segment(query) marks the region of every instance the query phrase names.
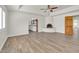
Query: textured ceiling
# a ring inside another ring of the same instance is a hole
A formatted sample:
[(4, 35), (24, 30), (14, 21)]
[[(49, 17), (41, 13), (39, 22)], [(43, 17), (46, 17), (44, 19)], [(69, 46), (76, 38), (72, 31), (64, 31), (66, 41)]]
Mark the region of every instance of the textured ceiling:
[[(38, 14), (44, 13), (44, 10), (39, 10), (43, 8), (46, 9), (47, 7), (47, 5), (22, 5), (21, 9), (20, 7), (19, 9), (19, 5), (8, 5), (6, 6), (9, 11), (14, 10), (27, 12), (34, 13), (40, 13)], [(58, 7), (55, 11), (61, 10), (72, 6), (73, 5), (53, 5)]]

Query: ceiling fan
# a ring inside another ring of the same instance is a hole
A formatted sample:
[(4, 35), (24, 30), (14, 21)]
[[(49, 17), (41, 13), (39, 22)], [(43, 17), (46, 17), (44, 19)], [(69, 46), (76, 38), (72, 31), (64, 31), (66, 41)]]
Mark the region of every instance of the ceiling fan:
[(39, 10), (44, 10), (44, 12), (51, 11), (49, 12), (53, 12), (53, 10), (59, 8), (57, 6), (49, 5), (47, 5), (47, 9), (43, 8)]

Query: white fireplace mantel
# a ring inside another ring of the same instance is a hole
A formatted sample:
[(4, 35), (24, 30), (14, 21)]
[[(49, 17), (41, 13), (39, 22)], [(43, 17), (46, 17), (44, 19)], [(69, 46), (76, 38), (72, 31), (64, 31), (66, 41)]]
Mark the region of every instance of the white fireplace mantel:
[[(54, 21), (52, 16), (46, 16), (45, 19), (45, 25), (43, 29), (42, 27), (42, 32), (56, 32), (56, 28), (54, 24)], [(47, 25), (50, 24), (52, 25), (52, 28), (47, 28)]]
[(54, 28), (44, 28), (43, 27), (42, 32), (56, 32), (56, 27), (52, 27)]

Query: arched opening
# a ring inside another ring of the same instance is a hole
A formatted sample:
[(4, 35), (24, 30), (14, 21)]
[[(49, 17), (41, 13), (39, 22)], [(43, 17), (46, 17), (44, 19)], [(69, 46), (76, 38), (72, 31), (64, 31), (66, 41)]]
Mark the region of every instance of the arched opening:
[(47, 24), (47, 28), (53, 28), (52, 24)]

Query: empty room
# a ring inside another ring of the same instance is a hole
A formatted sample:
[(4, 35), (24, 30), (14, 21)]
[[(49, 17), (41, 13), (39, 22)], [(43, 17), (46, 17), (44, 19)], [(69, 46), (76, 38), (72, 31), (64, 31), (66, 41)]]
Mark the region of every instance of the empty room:
[(79, 5), (0, 5), (0, 53), (79, 53)]

